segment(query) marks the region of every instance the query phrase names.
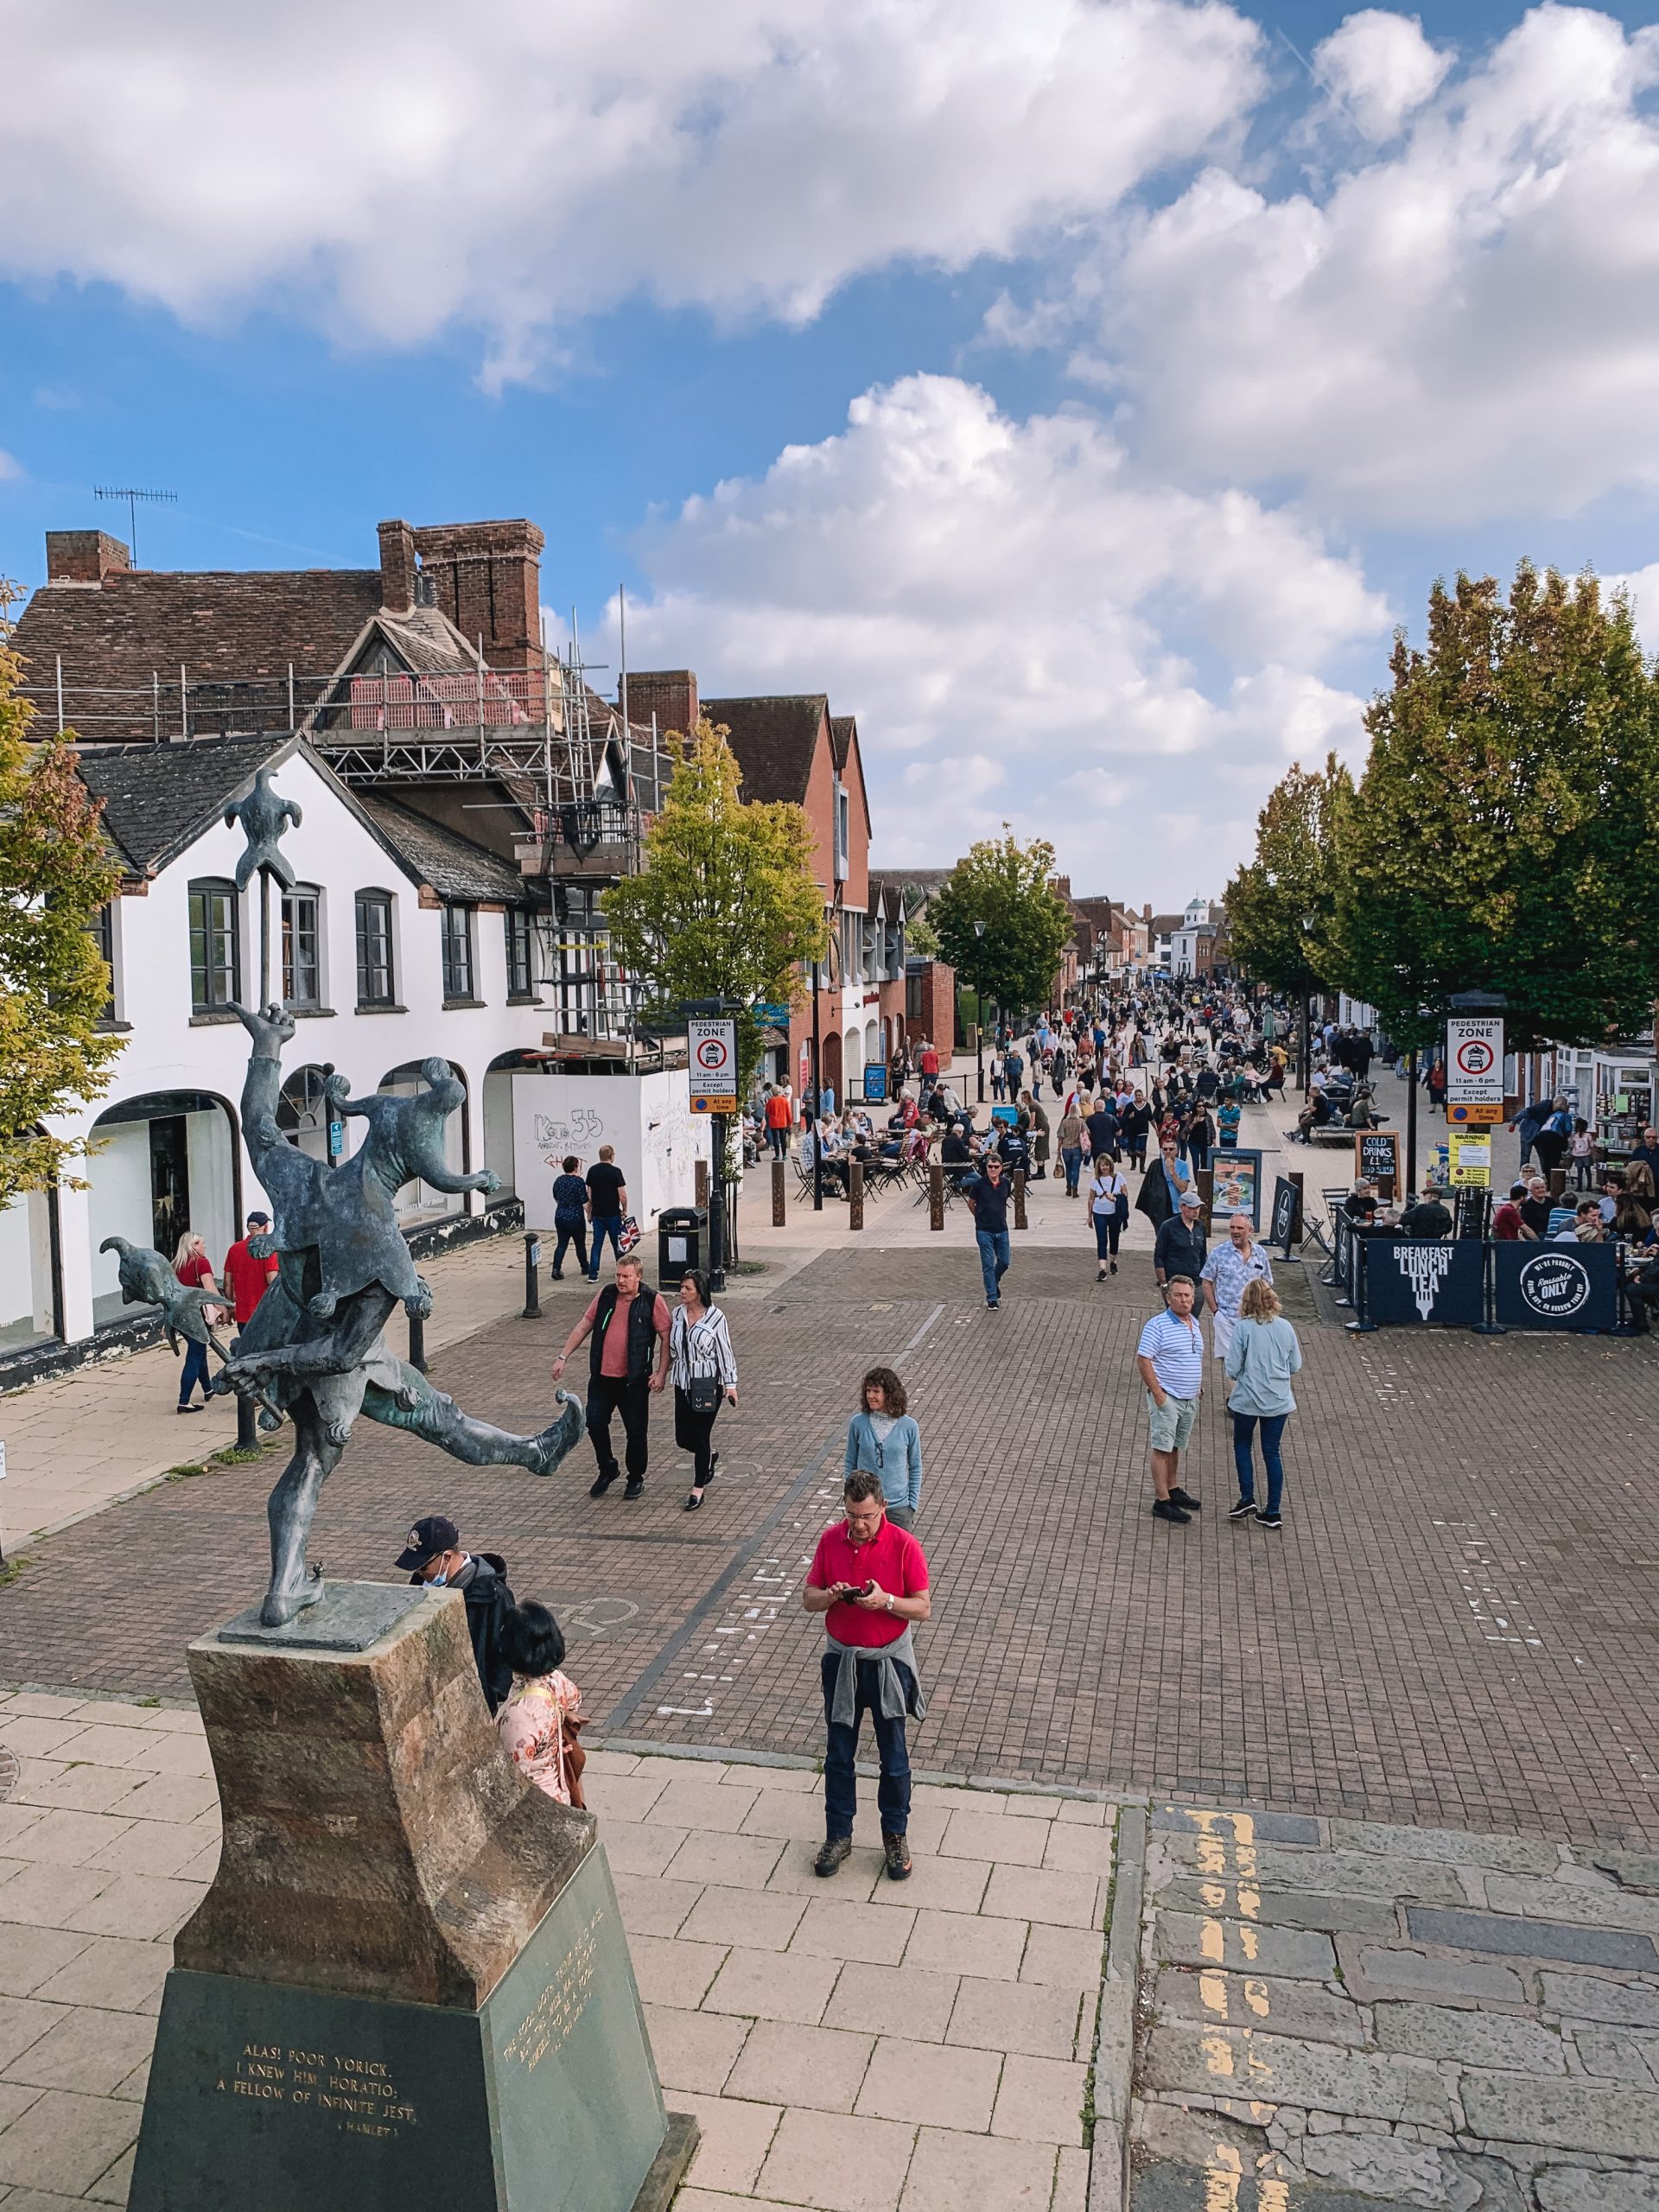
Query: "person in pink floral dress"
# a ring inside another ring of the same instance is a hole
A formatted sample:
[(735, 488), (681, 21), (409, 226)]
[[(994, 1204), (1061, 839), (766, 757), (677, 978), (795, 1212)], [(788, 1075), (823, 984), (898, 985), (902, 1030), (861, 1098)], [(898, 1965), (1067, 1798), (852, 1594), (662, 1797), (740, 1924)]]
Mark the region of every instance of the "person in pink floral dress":
[(556, 1619), (547, 1607), (531, 1601), (512, 1609), (504, 1625), (503, 1648), (513, 1671), (513, 1686), (495, 1717), (503, 1751), (528, 1779), (558, 1802), (582, 1808), (581, 1772), (586, 1758), (576, 1738), (580, 1726), (581, 1691), (560, 1669), (565, 1656), (565, 1642)]

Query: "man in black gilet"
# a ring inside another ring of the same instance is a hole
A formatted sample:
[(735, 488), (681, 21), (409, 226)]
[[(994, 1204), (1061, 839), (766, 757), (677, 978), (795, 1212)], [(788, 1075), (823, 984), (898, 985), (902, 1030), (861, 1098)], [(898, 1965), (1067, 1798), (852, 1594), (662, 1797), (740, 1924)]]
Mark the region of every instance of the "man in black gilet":
[(558, 1381), (570, 1355), (584, 1339), (590, 1339), (590, 1370), (586, 1415), (599, 1470), (589, 1496), (601, 1497), (620, 1472), (611, 1440), (612, 1414), (620, 1409), (626, 1437), (626, 1499), (641, 1496), (648, 1462), (649, 1395), (664, 1389), (669, 1365), (670, 1313), (661, 1294), (644, 1285), (639, 1259), (629, 1256), (617, 1260), (615, 1281), (599, 1294), (568, 1339), (551, 1372)]

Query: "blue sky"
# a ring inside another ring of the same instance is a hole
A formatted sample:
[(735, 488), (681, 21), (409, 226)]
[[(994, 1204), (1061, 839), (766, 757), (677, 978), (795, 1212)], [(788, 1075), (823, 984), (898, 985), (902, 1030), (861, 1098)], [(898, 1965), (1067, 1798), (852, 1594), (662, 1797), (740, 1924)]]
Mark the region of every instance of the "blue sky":
[(1351, 12), (1293, 0), (1268, 11), (1160, 0), (721, 0), (695, 17), (658, 0), (493, 10), (486, 49), (453, 50), (450, 11), (364, 0), (342, 37), (313, 0), (269, 22), (187, 0), (156, 27), (92, 0), (72, 54), (48, 12), (0, 27), (21, 92), (0, 146), (0, 573), (37, 585), (46, 528), (126, 522), (90, 496), (94, 482), (156, 484), (179, 499), (138, 519), (145, 566), (370, 565), (375, 521), (529, 513), (548, 531), (543, 598), (607, 658), (615, 585), (626, 583), (636, 662), (696, 665), (708, 691), (823, 689), (860, 717), (882, 859), (944, 861), (1003, 821), (1052, 839), (1077, 887), (1166, 905), (1220, 885), (1248, 847), (1255, 809), (1291, 757), (1363, 751), (1359, 709), (1436, 572), (1535, 557), (1634, 576), (1651, 597), (1659, 326), (1659, 51), (1653, 10), (1445, 6)]

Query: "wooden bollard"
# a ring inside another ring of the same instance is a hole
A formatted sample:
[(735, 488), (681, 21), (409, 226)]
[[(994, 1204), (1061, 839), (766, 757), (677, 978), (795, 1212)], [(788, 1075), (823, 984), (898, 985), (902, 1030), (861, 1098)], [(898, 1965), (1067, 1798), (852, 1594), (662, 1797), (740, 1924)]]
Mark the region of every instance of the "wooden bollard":
[(1207, 1227), (1211, 1218), (1213, 1201), (1213, 1173), (1208, 1166), (1197, 1169), (1195, 1175), (1196, 1186), (1202, 1204), (1203, 1218)]
[(929, 1225), (931, 1230), (943, 1230), (944, 1224), (944, 1185), (943, 1166), (939, 1162), (931, 1162), (929, 1168)]
[(1027, 1227), (1026, 1204), (1027, 1177), (1023, 1170), (1016, 1170), (1013, 1179), (1014, 1217), (1013, 1226), (1022, 1230)]
[(864, 1226), (864, 1167), (862, 1162), (855, 1159), (849, 1163), (849, 1228), (855, 1230), (861, 1230)]
[(784, 1227), (786, 1223), (786, 1161), (774, 1159), (772, 1165), (772, 1224), (775, 1227)]
[(709, 1162), (699, 1158), (694, 1164), (694, 1205), (700, 1209), (706, 1208), (709, 1203)]
[(1549, 1176), (1549, 1192), (1552, 1200), (1559, 1204), (1564, 1200), (1567, 1183), (1567, 1171), (1562, 1167), (1558, 1166), (1551, 1170)]

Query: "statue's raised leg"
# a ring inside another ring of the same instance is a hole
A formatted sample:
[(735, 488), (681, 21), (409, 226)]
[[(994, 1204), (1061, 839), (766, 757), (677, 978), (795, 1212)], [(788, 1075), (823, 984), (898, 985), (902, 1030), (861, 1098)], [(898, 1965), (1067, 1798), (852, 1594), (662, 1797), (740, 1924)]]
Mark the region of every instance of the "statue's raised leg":
[(415, 1369), (400, 1362), (400, 1383), (395, 1390), (372, 1382), (364, 1395), (363, 1411), (370, 1419), (421, 1436), (464, 1464), (474, 1465), (516, 1464), (537, 1475), (550, 1475), (575, 1446), (584, 1431), (582, 1402), (562, 1390), (556, 1394), (561, 1408), (554, 1421), (536, 1435), (518, 1435), (467, 1415), (448, 1395), (438, 1391)]

